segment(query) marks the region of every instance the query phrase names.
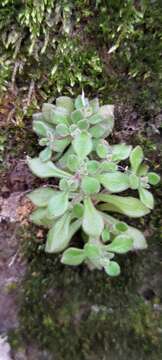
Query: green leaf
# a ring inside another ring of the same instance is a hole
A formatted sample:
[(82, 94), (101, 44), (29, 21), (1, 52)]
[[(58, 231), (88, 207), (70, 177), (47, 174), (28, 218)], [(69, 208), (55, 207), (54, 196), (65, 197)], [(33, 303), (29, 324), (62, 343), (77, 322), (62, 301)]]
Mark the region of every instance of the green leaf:
[(98, 112), (99, 110), (99, 102), (98, 98), (95, 98), (91, 100), (90, 101), (89, 103), (92, 108), (94, 113)]
[(43, 226), (47, 228), (49, 228), (52, 224), (52, 222), (49, 218), (48, 220), (47, 213), (47, 209), (45, 208), (39, 208), (35, 210), (30, 214), (29, 218), (30, 220), (30, 221), (39, 226)]
[(139, 179), (136, 175), (132, 173), (132, 174), (129, 175), (129, 182), (130, 188), (134, 190), (138, 189), (139, 185)]
[(46, 120), (44, 121), (46, 121), (53, 124), (57, 124), (56, 120), (55, 119), (55, 112), (56, 106), (52, 104), (48, 103), (44, 103), (42, 107), (43, 118)]
[(119, 161), (124, 160), (128, 158), (132, 149), (132, 146), (131, 145), (127, 145), (123, 143), (124, 144), (119, 144), (111, 146), (112, 152), (112, 160), (115, 161)]
[(86, 244), (85, 244), (84, 248), (85, 256), (89, 258), (90, 259), (100, 258), (101, 254), (101, 252), (99, 246), (95, 245), (97, 244), (88, 243)]
[(74, 150), (80, 159), (84, 160), (87, 155), (92, 151), (92, 141), (91, 137), (87, 131), (83, 131), (76, 135), (72, 143)]
[(83, 110), (84, 114), (84, 118), (88, 118), (87, 121), (91, 115), (92, 115), (93, 111), (92, 107), (88, 106), (86, 106), (86, 108), (85, 106)]
[(102, 117), (103, 118), (105, 122), (104, 121), (105, 125), (105, 137), (106, 137), (112, 132), (114, 125), (114, 105), (104, 105), (100, 107), (99, 112)]
[(115, 224), (115, 229), (120, 232), (124, 232), (128, 230), (128, 225), (124, 222), (119, 222)]
[(52, 154), (52, 150), (48, 147), (45, 148), (45, 149), (40, 152), (39, 157), (42, 162), (46, 162), (51, 159)]
[(125, 190), (129, 188), (129, 179), (127, 174), (125, 173), (120, 172), (116, 171), (117, 172), (108, 173), (100, 175), (98, 177), (99, 180), (104, 187), (111, 192), (120, 192)]
[(110, 251), (121, 254), (125, 253), (133, 249), (133, 242), (132, 238), (129, 237), (124, 234), (123, 235), (119, 235), (115, 237), (111, 244), (106, 246), (107, 250)]
[(160, 176), (157, 174), (153, 172), (149, 172), (148, 175), (148, 182), (152, 185), (157, 185), (158, 184), (160, 180)]
[(41, 159), (37, 158), (34, 158), (32, 159), (28, 157), (27, 159), (27, 163), (30, 169), (33, 173), (35, 175), (41, 178), (56, 177), (60, 178), (64, 177), (65, 178), (69, 178), (71, 175), (68, 173), (56, 167), (52, 162), (53, 161), (42, 162)]
[(85, 258), (84, 251), (81, 249), (71, 247), (71, 248), (68, 249), (64, 251), (64, 252), (61, 259), (61, 263), (68, 265), (76, 266), (81, 264), (84, 260)]
[(32, 115), (33, 121), (34, 122), (38, 122), (36, 121), (40, 122), (39, 121), (44, 123), (44, 119), (45, 120), (42, 112), (37, 112), (39, 113), (35, 113)]
[(54, 129), (53, 128), (49, 126), (45, 123), (42, 121), (40, 121), (36, 120), (38, 121), (33, 121), (33, 131), (39, 136), (45, 137), (52, 132), (52, 134), (54, 133)]
[(88, 120), (89, 124), (90, 124), (94, 125), (103, 121), (103, 120), (102, 116), (98, 113), (97, 113), (93, 115), (88, 118)]
[(47, 138), (40, 138), (39, 141), (39, 145), (42, 146), (48, 146), (49, 142), (49, 139)]
[(69, 204), (68, 200), (69, 196), (69, 194), (65, 192), (61, 191), (58, 192), (52, 196), (52, 197), (49, 201), (47, 211), (48, 217), (51, 218), (58, 217), (62, 215), (67, 211)]
[(141, 187), (139, 190), (139, 194), (141, 202), (150, 209), (153, 209), (154, 207), (154, 199), (152, 193), (147, 190)]
[(98, 161), (94, 160), (90, 160), (87, 162), (87, 166), (88, 174), (92, 175), (95, 174), (99, 167), (100, 163)]
[(103, 122), (101, 123), (91, 127), (89, 130), (89, 132), (92, 136), (93, 137), (97, 139), (101, 138), (102, 137), (106, 137), (104, 136), (105, 134), (105, 130), (106, 128)]
[(80, 162), (78, 158), (75, 154), (72, 154), (68, 156), (67, 163), (68, 169), (73, 172), (75, 172), (79, 169), (80, 165)]
[(66, 213), (63, 216), (56, 221), (54, 226), (51, 229), (48, 234), (45, 251), (51, 253), (51, 252), (56, 253), (61, 251), (65, 249), (68, 245), (71, 239), (76, 232), (77, 232), (81, 225), (81, 220), (79, 219), (70, 224), (71, 215)]
[(101, 158), (106, 158), (106, 157), (108, 153), (108, 143), (104, 140), (103, 140), (99, 142), (96, 147), (96, 151), (97, 155)]
[(99, 169), (100, 173), (107, 172), (113, 172), (117, 171), (118, 167), (115, 163), (107, 161), (104, 161), (100, 163), (100, 165)]
[(87, 234), (95, 237), (100, 236), (104, 227), (104, 223), (102, 217), (98, 211), (97, 211), (92, 202), (90, 198), (86, 198), (84, 201), (84, 207), (83, 224), (82, 222), (83, 229), (85, 232)]
[(128, 226), (128, 230), (123, 234), (127, 234), (125, 235), (130, 236), (133, 240), (133, 249), (136, 250), (142, 250), (147, 248), (147, 243), (145, 238), (142, 232), (139, 230), (131, 226)]
[(76, 109), (80, 109), (86, 106), (88, 106), (88, 99), (84, 97), (84, 92), (83, 94), (78, 96), (75, 100), (75, 107)]
[(83, 205), (79, 203), (78, 203), (74, 205), (73, 207), (72, 214), (75, 216), (73, 217), (80, 218), (83, 216), (84, 210)]
[(139, 170), (138, 169), (142, 162), (144, 158), (144, 156), (142, 148), (140, 146), (136, 146), (131, 152), (130, 157), (130, 161), (132, 169), (135, 173)]
[(84, 193), (89, 194), (94, 194), (99, 192), (100, 190), (100, 184), (98, 180), (94, 178), (89, 176), (85, 176), (82, 180), (81, 185), (81, 187)]
[(43, 207), (47, 206), (50, 199), (56, 192), (51, 188), (49, 187), (42, 187), (33, 191), (28, 194), (27, 193), (27, 197), (31, 200), (34, 205), (39, 207)]
[(105, 272), (110, 276), (118, 276), (120, 273), (120, 267), (118, 263), (114, 261), (109, 261), (104, 267)]
[(70, 97), (66, 96), (61, 96), (57, 98), (56, 101), (56, 106), (64, 108), (69, 112), (72, 112), (74, 108), (74, 102)]
[(149, 166), (143, 163), (143, 164), (140, 165), (138, 169), (137, 174), (139, 176), (146, 176), (148, 172), (149, 168)]
[(60, 190), (65, 192), (69, 191), (69, 184), (68, 180), (63, 178), (63, 180), (62, 178), (59, 182), (59, 188)]
[(70, 234), (70, 228), (71, 214), (67, 213), (65, 213), (62, 217), (58, 219), (49, 231), (48, 233), (45, 251), (49, 253), (56, 253), (61, 251), (65, 249), (69, 243), (71, 239)]
[(141, 217), (149, 213), (150, 211), (141, 201), (133, 197), (127, 196), (128, 197), (123, 197), (114, 195), (100, 194), (96, 194), (95, 197), (98, 200), (103, 201), (108, 203), (106, 204), (101, 204), (99, 207), (101, 210), (118, 212), (125, 215), (135, 218)]
[(110, 232), (108, 228), (109, 227), (104, 227), (104, 230), (102, 232), (102, 241), (104, 242), (108, 242), (106, 241), (110, 240)]
[(69, 155), (73, 154), (74, 151), (72, 145), (70, 145), (65, 151), (57, 163), (56, 163), (59, 168), (63, 169), (67, 169), (67, 165), (68, 157)]
[(69, 129), (67, 125), (65, 124), (58, 124), (56, 127), (56, 134), (62, 137), (68, 136), (69, 134)]
[(78, 123), (78, 121), (82, 120), (84, 118), (84, 114), (82, 110), (76, 110), (72, 112), (71, 115), (71, 119), (74, 124)]
[[(131, 226), (127, 225), (128, 227), (124, 234), (133, 239), (133, 249), (136, 250), (146, 249), (147, 247), (147, 243), (144, 236), (141, 231)], [(118, 235), (118, 230), (116, 230), (116, 226), (119, 222), (119, 220), (105, 213), (101, 215), (103, 216), (105, 222), (107, 223), (107, 226), (111, 227), (112, 231), (112, 232), (114, 235)]]
[(70, 143), (71, 142), (69, 138), (58, 139), (56, 138), (54, 142), (53, 149), (53, 150), (57, 152), (61, 152), (62, 153), (67, 147)]
[(48, 103), (44, 103), (42, 108), (43, 116), (47, 122), (54, 124), (65, 123), (65, 124), (67, 123), (68, 125), (69, 115), (68, 117), (68, 112), (65, 108), (61, 107), (57, 107), (53, 105)]
[(77, 127), (81, 130), (87, 130), (89, 126), (87, 121), (85, 120), (79, 120), (77, 124)]

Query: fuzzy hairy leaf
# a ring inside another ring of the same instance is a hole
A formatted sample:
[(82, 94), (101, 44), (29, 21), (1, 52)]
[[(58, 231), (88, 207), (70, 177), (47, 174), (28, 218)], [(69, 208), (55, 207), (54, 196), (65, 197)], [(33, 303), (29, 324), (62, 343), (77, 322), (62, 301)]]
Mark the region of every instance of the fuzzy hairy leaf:
[(134, 218), (141, 217), (149, 213), (150, 211), (141, 201), (135, 198), (129, 196), (125, 197), (118, 196), (114, 195), (102, 194), (99, 194), (95, 195), (96, 199), (107, 203), (99, 205), (99, 209), (100, 209), (104, 211), (111, 211), (118, 212), (120, 213)]
[(93, 204), (90, 198), (86, 198), (84, 201), (84, 212), (82, 225), (85, 232), (87, 234), (95, 237), (100, 236), (104, 227), (104, 223), (101, 215), (96, 209)]
[(100, 173), (111, 172), (113, 173), (117, 171), (118, 168), (116, 164), (112, 162), (106, 161), (102, 161), (104, 162), (100, 163), (100, 168), (99, 166)]
[(33, 131), (39, 136), (44, 137), (49, 136), (47, 135), (51, 133), (54, 134), (54, 127), (53, 129), (51, 125), (51, 127), (47, 124), (45, 122), (36, 120), (37, 121), (33, 121)]
[(156, 173), (152, 172), (149, 172), (148, 175), (148, 182), (152, 185), (157, 185), (158, 184), (160, 180), (160, 176)]
[(143, 163), (139, 166), (137, 173), (138, 176), (146, 176), (148, 172), (149, 168), (149, 166), (147, 164)]
[(68, 173), (58, 168), (54, 165), (52, 161), (42, 162), (41, 159), (37, 158), (33, 158), (33, 159), (28, 157), (27, 159), (27, 163), (30, 169), (33, 173), (35, 175), (41, 178), (55, 177), (62, 178), (69, 178), (71, 175)]
[(76, 266), (81, 264), (84, 261), (85, 257), (84, 250), (72, 247), (71, 247), (64, 251), (64, 252), (61, 258), (61, 263), (68, 265)]
[(57, 124), (56, 120), (55, 119), (55, 112), (56, 106), (52, 104), (48, 103), (44, 103), (42, 107), (43, 118), (46, 120), (44, 121), (46, 121), (53, 124)]
[(65, 213), (62, 217), (58, 219), (48, 233), (45, 251), (49, 253), (56, 253), (61, 251), (65, 249), (68, 245), (71, 239), (76, 232), (77, 232), (81, 225), (81, 220), (79, 219), (71, 223), (71, 214)]
[(119, 161), (124, 160), (128, 158), (132, 149), (132, 146), (131, 145), (127, 145), (123, 143), (123, 144), (112, 145), (111, 147), (112, 153), (112, 160), (115, 161)]
[(100, 163), (98, 161), (94, 160), (90, 160), (87, 162), (87, 166), (88, 174), (92, 175), (95, 174), (98, 169), (100, 165)]
[(138, 169), (142, 162), (144, 158), (144, 156), (142, 148), (140, 146), (136, 146), (131, 152), (130, 157), (130, 161), (132, 169), (135, 173), (139, 170)]
[(72, 143), (75, 153), (77, 154), (80, 159), (84, 160), (87, 155), (92, 151), (92, 141), (91, 137), (87, 131), (83, 131), (76, 135)]
[(33, 191), (28, 194), (27, 195), (27, 196), (32, 202), (35, 206), (41, 207), (45, 207), (47, 206), (49, 201), (51, 198), (56, 192), (56, 191), (49, 187), (42, 187)]
[(128, 225), (124, 222), (120, 222), (119, 220), (119, 222), (115, 224), (115, 229), (120, 232), (124, 232), (128, 230)]
[(84, 212), (84, 208), (82, 204), (78, 203), (73, 206), (72, 214), (75, 216), (73, 217), (80, 218), (82, 217)]
[(47, 239), (45, 251), (49, 253), (56, 253), (61, 251), (65, 249), (67, 246), (71, 238), (70, 235), (70, 228), (71, 214), (69, 213), (65, 213), (62, 217), (57, 220), (49, 231), (47, 237)]
[(99, 104), (99, 99), (97, 98), (95, 98), (91, 100), (90, 99), (89, 103), (92, 108), (94, 113), (98, 112), (100, 107)]
[(94, 114), (88, 118), (88, 122), (93, 125), (99, 123), (103, 121), (103, 119), (101, 115), (100, 116), (99, 112), (95, 114)]
[(110, 240), (110, 232), (108, 228), (109, 227), (104, 227), (104, 230), (102, 232), (102, 241), (104, 242), (108, 242), (106, 241)]
[(132, 174), (129, 175), (129, 184), (131, 189), (134, 190), (138, 189), (139, 185), (139, 179), (136, 175), (132, 173)]
[(51, 198), (48, 203), (47, 212), (49, 218), (51, 218), (58, 217), (62, 215), (67, 211), (69, 204), (68, 200), (69, 194), (66, 192), (60, 191), (56, 193), (51, 197)]
[(106, 158), (106, 157), (108, 153), (108, 145), (106, 141), (100, 141), (97, 145), (96, 147), (96, 151), (97, 155), (101, 158)]
[(40, 152), (39, 157), (40, 158), (42, 162), (46, 162), (51, 159), (52, 154), (52, 150), (48, 147), (45, 148), (45, 149)]
[(29, 218), (31, 222), (32, 222), (36, 225), (46, 227), (44, 228), (48, 228), (52, 225), (52, 221), (47, 217), (47, 209), (42, 207), (40, 208), (39, 208), (35, 210), (31, 213)]
[(63, 107), (60, 107), (56, 106), (46, 103), (47, 104), (43, 104), (43, 108), (42, 109), (44, 118), (45, 116), (46, 121), (56, 125), (59, 124), (68, 124), (70, 119), (69, 113), (68, 110)]
[(58, 124), (56, 127), (56, 134), (62, 137), (64, 137), (68, 135), (69, 133), (69, 129), (67, 125), (65, 124)]
[(141, 202), (150, 209), (153, 209), (154, 207), (154, 199), (152, 194), (148, 190), (141, 187), (139, 190), (139, 194)]
[(64, 139), (55, 139), (53, 149), (57, 152), (58, 152), (62, 153), (67, 147), (70, 143), (70, 139), (66, 138), (62, 138)]
[(132, 238), (131, 238), (124, 234), (123, 234), (115, 237), (115, 238), (110, 245), (107, 245), (107, 250), (110, 251), (121, 254), (125, 253), (131, 250), (132, 250), (133, 246), (133, 242)]
[(114, 126), (114, 105), (104, 105), (100, 107), (99, 112), (102, 117), (105, 121), (106, 128), (105, 133), (105, 137), (109, 135), (112, 131)]
[(76, 110), (72, 112), (71, 115), (71, 119), (74, 124), (76, 124), (85, 117), (84, 116), (84, 115), (82, 110)]
[(68, 112), (72, 112), (74, 108), (74, 103), (73, 99), (69, 98), (71, 97), (65, 96), (61, 96), (57, 98), (56, 101), (56, 106), (59, 107), (65, 108)]
[(120, 267), (118, 263), (114, 261), (109, 261), (104, 267), (105, 272), (110, 276), (118, 276), (120, 273)]
[(105, 188), (111, 192), (120, 192), (125, 190), (129, 188), (129, 179), (128, 174), (117, 171), (116, 172), (108, 173), (103, 174), (98, 176), (98, 178), (101, 183)]
[(90, 243), (86, 243), (84, 247), (85, 255), (87, 257), (91, 260), (91, 259), (95, 260), (93, 259), (98, 258), (101, 256), (101, 252), (99, 246), (95, 244)]
[[(128, 228), (124, 233), (124, 234), (133, 239), (133, 249), (135, 250), (139, 250), (146, 249), (147, 247), (147, 243), (144, 236), (142, 232), (135, 228), (131, 226), (127, 225), (128, 227)], [(116, 235), (120, 234), (119, 230), (116, 229), (116, 226), (119, 222), (119, 220), (107, 214), (102, 214), (104, 219), (104, 220), (112, 230), (112, 232), (115, 236)]]
[(80, 165), (80, 163), (78, 157), (74, 154), (72, 154), (68, 156), (67, 163), (68, 169), (73, 172), (77, 171)]
[(86, 176), (82, 179), (81, 186), (81, 187), (84, 193), (89, 194), (94, 194), (99, 192), (100, 190), (100, 184), (98, 180), (96, 178), (88, 176)]
[(80, 120), (79, 122), (78, 120), (77, 127), (81, 130), (87, 130), (89, 126), (88, 122), (85, 120)]

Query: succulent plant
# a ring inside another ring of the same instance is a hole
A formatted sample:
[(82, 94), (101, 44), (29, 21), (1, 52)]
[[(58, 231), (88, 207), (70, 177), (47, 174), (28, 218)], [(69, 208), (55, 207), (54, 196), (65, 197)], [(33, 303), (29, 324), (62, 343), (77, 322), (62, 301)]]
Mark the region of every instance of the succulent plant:
[[(62, 263), (75, 266), (84, 262), (91, 268), (104, 269), (109, 276), (117, 276), (120, 272), (120, 266), (114, 259), (116, 253), (122, 254), (132, 250), (146, 249), (147, 245), (145, 237), (139, 230), (112, 216), (108, 213), (118, 213), (131, 218), (137, 218), (147, 215), (154, 206), (153, 196), (149, 190), (150, 185), (156, 185), (161, 178), (156, 173), (150, 172), (144, 160), (144, 155), (141, 147), (137, 146), (133, 149), (131, 145), (122, 144), (111, 145), (106, 139), (113, 129), (114, 123), (114, 105), (99, 106), (98, 98), (89, 101), (83, 93), (74, 100), (65, 96), (56, 99), (56, 105), (44, 104), (42, 108), (42, 113), (35, 114), (33, 118), (33, 128), (39, 137), (39, 144), (46, 147), (37, 158), (27, 158), (28, 164), (32, 172), (40, 178), (58, 178), (58, 184), (56, 188), (49, 186), (43, 186), (27, 195), (36, 207), (30, 218), (32, 222), (48, 229), (45, 251), (49, 253), (63, 252), (61, 259)], [(69, 247), (72, 237), (81, 227), (83, 234), (83, 248)], [(113, 195), (128, 190), (139, 192), (139, 199), (133, 196), (125, 196)], [(127, 165), (122, 165), (125, 160)]]

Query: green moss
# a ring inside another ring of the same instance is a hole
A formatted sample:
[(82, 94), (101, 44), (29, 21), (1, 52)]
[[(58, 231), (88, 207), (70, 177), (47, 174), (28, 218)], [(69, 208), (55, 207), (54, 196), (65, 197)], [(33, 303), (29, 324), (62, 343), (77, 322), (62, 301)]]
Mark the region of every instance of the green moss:
[[(145, 226), (149, 223), (149, 228), (154, 232), (154, 236), (150, 238), (148, 250), (141, 253), (118, 257), (122, 270), (122, 275), (115, 279), (111, 279), (98, 270), (92, 272), (84, 267), (71, 268), (61, 265), (58, 255), (45, 255), (41, 245), (35, 242), (35, 226), (22, 229), (19, 235), (23, 242), (24, 253), (28, 261), (28, 269), (23, 286), (23, 296), (21, 300), (20, 327), (17, 336), (14, 332), (10, 335), (11, 343), (21, 346), (33, 342), (41, 349), (47, 349), (54, 355), (56, 360), (66, 359), (91, 360), (107, 357), (111, 359), (127, 359), (131, 356), (134, 360), (138, 358), (142, 360), (147, 357), (151, 360), (160, 360), (162, 348), (161, 334), (162, 322), (161, 312), (155, 304), (160, 304), (162, 297), (161, 290), (154, 283), (154, 273), (157, 279), (161, 274), (161, 267), (159, 259), (152, 254), (159, 251), (161, 244), (158, 227), (160, 216), (160, 212), (157, 205), (157, 211), (146, 221)], [(145, 300), (143, 296), (143, 288), (152, 288), (156, 295), (149, 300)]]
[[(0, 31), (1, 35), (0, 61), (5, 71), (0, 71), (0, 88), (2, 93), (9, 88), (11, 79), (17, 87), (19, 96), (23, 105), (28, 94), (30, 86), (34, 80), (36, 97), (40, 103), (44, 100), (55, 97), (60, 93), (68, 94), (81, 91), (84, 86), (87, 93), (96, 94), (107, 100), (108, 97), (110, 101), (124, 100), (140, 107), (143, 111), (155, 109), (155, 105), (160, 107), (162, 100), (161, 80), (162, 72), (160, 55), (162, 48), (161, 42), (162, 30), (162, 5), (158, 0), (153, 3), (147, 2), (136, 5), (131, 0), (123, 3), (119, 0), (114, 2), (76, 0), (75, 4), (69, 0), (40, 0), (39, 5), (33, 0), (25, 1), (3, 1), (0, 10)], [(109, 54), (111, 46), (115, 46), (115, 50)]]

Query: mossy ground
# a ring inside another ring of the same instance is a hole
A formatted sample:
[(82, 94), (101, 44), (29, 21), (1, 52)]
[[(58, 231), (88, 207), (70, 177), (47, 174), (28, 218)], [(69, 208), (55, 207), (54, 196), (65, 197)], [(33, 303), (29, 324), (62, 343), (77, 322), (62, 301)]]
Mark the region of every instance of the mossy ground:
[[(122, 273), (119, 277), (111, 279), (105, 274), (97, 270), (91, 272), (84, 266), (73, 268), (61, 265), (58, 255), (45, 255), (41, 244), (36, 237), (37, 228), (32, 226), (19, 229), (19, 234), (22, 244), (22, 248), (27, 260), (27, 273), (22, 285), (20, 317), (20, 327), (15, 331), (10, 332), (9, 340), (13, 348), (18, 349), (33, 344), (40, 349), (46, 349), (53, 356), (49, 359), (61, 360), (66, 359), (89, 360), (108, 359), (119, 360), (132, 358), (134, 360), (160, 360), (162, 351), (162, 297), (161, 278), (162, 272), (161, 199), (162, 194), (160, 188), (155, 188), (156, 208), (152, 215), (145, 220), (138, 221), (138, 226), (146, 230), (148, 241), (148, 249), (141, 252), (119, 256)], [(147, 144), (144, 138), (147, 155), (155, 145), (149, 140)], [(152, 155), (154, 166), (158, 166), (155, 149)]]
[[(144, 130), (153, 129), (151, 140), (146, 131), (128, 140), (136, 144), (140, 142), (143, 146), (145, 154), (151, 161), (152, 168), (159, 169), (160, 137), (156, 133), (155, 115), (159, 114), (162, 101), (161, 81), (162, 73), (161, 63), (162, 9), (161, 1), (145, 2), (98, 1), (76, 0), (75, 5), (69, 0), (62, 0), (56, 24), (55, 11), (60, 0), (39, 1), (35, 6), (35, 1), (19, 1), (6, 0), (0, 5), (1, 37), (0, 59), (3, 69), (0, 68), (0, 89), (2, 96), (0, 104), (2, 132), (5, 137), (3, 153), (2, 182), (13, 160), (25, 159), (26, 153), (32, 156), (38, 151), (36, 140), (31, 128), (31, 114), (40, 108), (42, 102), (49, 100), (53, 101), (57, 95), (79, 94), (83, 87), (89, 97), (98, 95), (103, 102), (131, 104), (140, 117)], [(120, 277), (111, 279), (101, 272), (97, 271), (91, 272), (83, 266), (76, 268), (65, 267), (59, 263), (59, 256), (47, 256), (36, 240), (36, 227), (20, 228), (19, 235), (22, 245), (22, 250), (27, 261), (27, 272), (21, 287), (20, 296), (21, 309), (19, 314), (20, 324), (19, 328), (10, 332), (9, 339), (13, 349), (28, 348), (29, 344), (49, 351), (52, 360), (126, 360), (130, 357), (134, 360), (161, 360), (162, 348), (162, 289), (161, 284), (162, 266), (161, 209), (161, 191), (159, 187), (155, 190), (156, 207), (151, 216), (144, 221), (137, 222), (142, 230), (146, 229), (149, 245), (147, 250), (119, 257), (122, 273)], [(117, 45), (116, 50), (109, 55), (108, 51), (113, 45)], [(124, 128), (124, 115), (119, 130)], [(65, 28), (69, 23), (70, 31), (66, 33)], [(38, 360), (45, 360), (40, 354)]]
[(122, 268), (122, 275), (117, 278), (111, 279), (101, 272), (97, 271), (91, 272), (84, 267), (75, 268), (65, 267), (59, 263), (59, 256), (48, 256), (40, 249), (40, 245), (36, 244), (31, 234), (31, 228), (20, 233), (25, 243), (25, 250), (28, 261), (28, 270), (23, 285), (23, 294), (21, 299), (20, 322), (20, 327), (17, 331), (10, 334), (10, 340), (13, 347), (26, 346), (30, 343), (36, 344), (40, 349), (46, 349), (53, 354), (53, 358), (57, 360), (66, 359), (88, 360), (107, 359), (127, 359), (131, 356), (133, 360), (140, 359), (161, 360), (162, 342), (161, 336), (162, 328), (161, 302), (162, 298), (162, 290), (160, 286), (160, 279), (162, 272), (162, 258), (159, 254), (162, 246), (162, 239), (157, 228), (161, 217), (158, 209), (149, 221), (149, 226), (152, 230), (152, 235), (149, 241), (149, 246), (148, 250), (135, 254), (120, 257), (119, 261)]

